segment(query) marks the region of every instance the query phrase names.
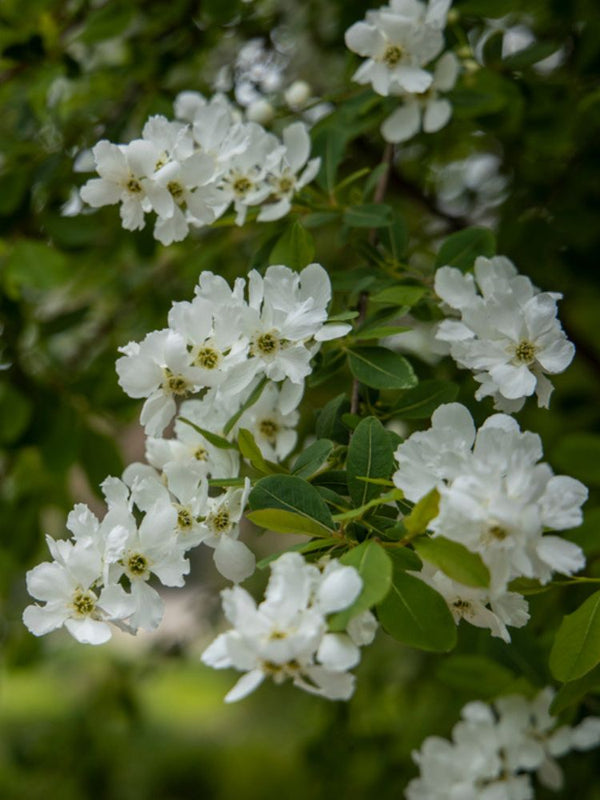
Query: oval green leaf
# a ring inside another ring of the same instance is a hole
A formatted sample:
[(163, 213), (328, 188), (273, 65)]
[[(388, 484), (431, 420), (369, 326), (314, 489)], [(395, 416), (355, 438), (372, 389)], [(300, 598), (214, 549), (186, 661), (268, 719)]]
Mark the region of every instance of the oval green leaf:
[(402, 356), (388, 349), (381, 347), (357, 348), (348, 351), (348, 361), (350, 370), (355, 378), (367, 386), (378, 389), (402, 389), (414, 387), (417, 383), (417, 379), (410, 363)]
[(581, 678), (600, 663), (600, 590), (591, 596), (572, 614), (565, 616), (556, 635), (549, 662), (551, 671), (555, 678), (563, 682), (572, 681)]

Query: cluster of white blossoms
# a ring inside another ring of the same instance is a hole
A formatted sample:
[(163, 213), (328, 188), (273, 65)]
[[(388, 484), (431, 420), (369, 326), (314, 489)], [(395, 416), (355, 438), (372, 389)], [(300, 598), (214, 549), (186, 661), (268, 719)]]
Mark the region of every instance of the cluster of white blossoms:
[[(234, 403), (239, 410), (261, 377), (282, 385), (280, 395), (270, 397), (280, 414), (285, 415), (293, 411), (301, 398), (305, 379), (311, 372), (311, 360), (322, 342), (345, 335), (352, 328), (346, 323), (327, 323), (327, 307), (331, 298), (331, 284), (327, 273), (320, 264), (312, 263), (299, 274), (282, 265), (269, 266), (263, 277), (253, 269), (247, 277), (248, 300), (243, 296), (247, 281), (238, 278), (232, 290), (223, 278), (208, 271), (201, 273), (194, 300), (174, 303), (170, 312), (168, 328), (148, 334), (141, 343), (131, 342), (120, 350), (124, 356), (116, 362), (120, 385), (130, 397), (146, 399), (141, 412), (141, 420), (147, 434), (154, 437), (160, 436), (175, 414), (178, 400), (202, 392), (209, 420), (211, 408), (228, 408)], [(281, 424), (274, 419), (275, 431)]]
[(462, 710), (462, 719), (452, 730), (452, 741), (433, 736), (425, 739), (421, 750), (413, 753), (413, 757), (420, 769), (420, 776), (410, 782), (405, 793), (407, 800), (513, 800), (531, 800), (535, 797), (531, 774), (535, 773), (542, 786), (557, 791), (563, 787), (563, 772), (555, 759), (573, 751), (585, 751), (600, 745), (600, 717), (588, 717), (575, 727), (565, 725), (558, 727), (556, 718), (548, 711), (553, 697), (553, 689), (545, 688), (532, 701), (518, 694), (497, 699), (493, 706), (477, 701), (469, 703)]
[(521, 431), (513, 418), (503, 414), (490, 416), (477, 432), (469, 410), (457, 403), (439, 406), (433, 415), (431, 429), (413, 434), (395, 451), (399, 467), (392, 478), (410, 501), (417, 502), (435, 488), (440, 493), (439, 512), (429, 525), (433, 535), (456, 541), (480, 556), (490, 573), (489, 589), (465, 588), (429, 565), (418, 575), (443, 595), (457, 621), (462, 618), (477, 626), (490, 628), (493, 635), (509, 640), (507, 625), (521, 627), (528, 619), (527, 604), (520, 594), (506, 590), (511, 580), (522, 577), (548, 582), (554, 571), (568, 575), (585, 567), (584, 554), (576, 544), (546, 531), (568, 530), (582, 523), (581, 507), (587, 496), (586, 486), (571, 477), (554, 475), (549, 465), (539, 462), (543, 455), (541, 441), (537, 434)]
[(159, 115), (150, 118), (144, 126), (141, 138), (119, 146), (103, 139), (92, 149), (99, 178), (90, 179), (80, 190), (81, 198), (92, 207), (119, 204), (123, 227), (129, 230), (143, 229), (147, 212), (156, 212), (154, 237), (166, 245), (185, 239), (191, 227), (208, 226), (220, 217), (233, 205), (238, 226), (243, 224), (249, 208), (260, 206), (258, 221), (277, 220), (290, 211), (293, 196), (315, 177), (319, 169), (320, 158), (309, 159), (311, 146), (307, 129), (303, 122), (292, 123), (283, 132), (281, 140), (255, 122), (244, 121), (223, 95), (216, 95), (209, 100), (195, 92), (184, 92), (175, 100), (175, 121)]
[[(297, 273), (284, 266), (270, 266), (263, 277), (253, 270), (248, 275), (248, 299), (244, 298), (247, 281), (237, 279), (233, 288), (221, 277), (209, 272), (201, 273), (194, 301), (173, 303), (167, 329), (149, 333), (141, 343), (129, 342), (117, 364), (120, 384), (131, 397), (146, 398), (140, 418), (146, 429), (146, 464), (131, 464), (121, 479), (109, 478), (102, 484), (108, 510), (101, 523), (85, 505), (77, 504), (67, 521), (73, 540), (47, 540), (54, 561), (40, 564), (27, 574), (29, 594), (46, 605), (33, 604), (26, 609), (23, 621), (38, 636), (64, 625), (79, 641), (100, 644), (111, 637), (110, 622), (129, 632), (155, 629), (162, 619), (163, 602), (149, 582), (153, 577), (165, 586), (182, 586), (189, 569), (187, 551), (202, 544), (212, 549), (216, 568), (227, 579), (239, 584), (255, 571), (255, 556), (239, 538), (240, 524), (250, 489), (250, 479), (240, 479), (240, 454), (234, 442), (241, 429), (249, 431), (264, 458), (278, 462), (290, 453), (296, 442), (297, 406), (304, 391), (304, 380), (311, 371), (310, 362), (323, 341), (344, 335), (351, 327), (346, 324), (326, 324), (331, 287), (327, 272), (316, 263)], [(235, 484), (221, 491), (209, 487), (209, 479), (225, 479)], [(162, 438), (163, 431), (176, 414), (181, 400), (172, 438)]]
[(519, 274), (510, 260), (501, 255), (490, 259), (481, 256), (475, 260), (474, 275), (448, 266), (436, 270), (435, 291), (449, 309), (460, 314), (460, 320), (446, 319), (439, 325), (436, 338), (449, 344), (451, 354), (459, 366), (473, 370), (475, 379), (480, 385), (475, 396), (478, 400), (491, 395), (496, 409), (509, 413), (520, 410), (526, 397), (536, 394), (539, 406), (547, 408), (553, 387), (546, 375), (562, 373), (572, 361), (575, 349), (566, 336), (557, 318), (556, 301), (562, 297), (560, 293), (540, 292), (527, 277)]
[(350, 607), (361, 592), (363, 581), (356, 570), (333, 559), (314, 564), (308, 564), (300, 554), (290, 552), (282, 555), (271, 564), (271, 574), (264, 600), (258, 605), (246, 591), (237, 586), (222, 592), (224, 613), (233, 628), (217, 637), (202, 655), (202, 661), (209, 666), (219, 669), (232, 667), (245, 673), (224, 699), (229, 703), (247, 696), (269, 675), (278, 684), (290, 678), (294, 685), (311, 693), (335, 700), (347, 700), (354, 692), (354, 676), (348, 671), (360, 662), (360, 646), (372, 643), (377, 627), (375, 617), (367, 610), (352, 618), (344, 632), (331, 632), (328, 628), (327, 616)]
[(454, 87), (459, 73), (459, 61), (452, 51), (446, 52), (431, 66), (444, 48), (443, 30), (451, 0), (429, 0), (428, 4), (419, 0), (391, 0), (390, 4), (367, 12), (365, 20), (354, 24), (346, 31), (345, 38), (348, 48), (367, 59), (354, 74), (353, 79), (360, 84), (371, 84), (374, 91), (383, 96), (399, 96), (403, 103), (382, 125), (381, 131), (386, 142), (397, 143), (406, 141), (422, 130), (429, 133), (438, 131), (447, 124), (452, 114), (452, 105), (443, 95)]

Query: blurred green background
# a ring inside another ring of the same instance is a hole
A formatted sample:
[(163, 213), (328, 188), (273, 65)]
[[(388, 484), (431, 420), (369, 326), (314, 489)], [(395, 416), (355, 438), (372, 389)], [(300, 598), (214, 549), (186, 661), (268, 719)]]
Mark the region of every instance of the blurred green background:
[[(344, 30), (371, 6), (356, 0), (172, 0), (168, 4), (139, 0), (2, 0), (0, 11), (0, 407), (0, 797), (10, 800), (178, 800), (182, 798), (398, 798), (415, 770), (409, 755), (428, 734), (448, 735), (465, 701), (549, 683), (547, 656), (559, 618), (587, 595), (571, 587), (531, 598), (533, 621), (508, 647), (486, 633), (462, 626), (456, 653), (434, 658), (403, 648), (380, 633), (358, 669), (358, 691), (348, 705), (318, 700), (289, 687), (266, 686), (234, 708), (221, 702), (236, 677), (201, 667), (198, 656), (219, 625), (218, 583), (210, 562), (197, 555), (185, 600), (173, 596), (164, 633), (96, 648), (78, 645), (61, 632), (39, 642), (22, 627), (25, 571), (47, 557), (42, 534), (63, 535), (65, 515), (75, 500), (99, 506), (98, 483), (144, 453), (135, 404), (118, 387), (113, 367), (118, 347), (164, 324), (172, 300), (190, 298), (200, 270), (210, 269), (231, 278), (263, 265), (290, 221), (211, 229), (165, 249), (152, 238), (151, 226), (136, 234), (122, 230), (115, 207), (76, 215), (72, 190), (89, 176), (72, 171), (75, 158), (103, 137), (118, 143), (138, 136), (149, 114), (172, 115), (172, 101), (182, 89), (212, 93), (220, 68), (233, 65), (244, 42), (259, 36), (281, 64), (281, 88), (268, 96), (276, 108), (274, 131), (295, 118), (282, 101), (282, 89), (298, 78), (309, 81), (316, 97), (342, 104), (333, 119), (339, 133), (340, 177), (380, 162), (383, 148), (378, 128), (387, 107), (349, 81), (357, 63), (343, 45)], [(592, 491), (586, 524), (571, 536), (587, 550), (590, 574), (599, 576), (600, 392), (599, 284), (598, 279), (600, 180), (600, 8), (595, 0), (466, 0), (457, 3), (446, 38), (466, 64), (454, 96), (455, 114), (449, 128), (402, 147), (386, 197), (406, 222), (408, 255), (425, 270), (431, 270), (436, 242), (448, 233), (475, 222), (496, 228), (499, 248), (542, 288), (565, 293), (560, 315), (579, 352), (571, 368), (556, 380), (551, 412), (540, 413), (532, 404), (519, 416), (522, 425), (541, 434), (552, 466), (587, 482)], [(351, 304), (366, 267), (353, 235), (334, 222), (311, 228), (318, 256)], [(597, 760), (593, 754), (565, 758), (569, 796), (600, 799)], [(310, 429), (313, 411), (339, 391), (340, 375), (309, 391), (301, 431)], [(461, 400), (472, 398), (473, 382), (446, 362), (436, 369), (415, 361), (420, 377), (450, 377), (461, 382)], [(600, 713), (600, 675), (582, 707), (570, 714)], [(340, 195), (340, 203), (361, 202), (361, 184), (352, 184)], [(467, 161), (475, 154), (486, 154), (489, 173), (478, 173)], [(316, 148), (327, 136), (331, 118), (315, 125)], [(474, 409), (480, 422), (492, 409), (483, 403)], [(259, 574), (250, 584), (258, 590), (266, 577)]]

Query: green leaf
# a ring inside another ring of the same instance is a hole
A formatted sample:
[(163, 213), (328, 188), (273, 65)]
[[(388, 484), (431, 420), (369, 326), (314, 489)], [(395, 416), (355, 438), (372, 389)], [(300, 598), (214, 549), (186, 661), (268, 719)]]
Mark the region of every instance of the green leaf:
[(410, 514), (403, 518), (403, 522), (409, 534), (414, 537), (425, 532), (429, 524), (439, 513), (439, 502), (440, 498), (437, 489), (433, 489), (416, 503)]
[(376, 417), (368, 417), (360, 422), (353, 433), (348, 450), (346, 469), (348, 477), (348, 486), (351, 498), (356, 506), (362, 506), (381, 493), (381, 486), (360, 479), (389, 479), (394, 467), (394, 461), (392, 449), (384, 427)]
[[(312, 537), (330, 537), (331, 530), (320, 522), (294, 512), (282, 509), (268, 508), (247, 512), (245, 516), (252, 522), (258, 526), (279, 533), (308, 535)], [(338, 539), (334, 540), (339, 543)]]
[(365, 341), (375, 339), (379, 339), (405, 332), (411, 330), (411, 328), (404, 326), (382, 326), (364, 327), (351, 337), (356, 341)]
[[(422, 567), (422, 561), (415, 552), (415, 551), (405, 546), (401, 547), (386, 548), (386, 551), (394, 564), (396, 569), (403, 570), (420, 571)], [(388, 531), (386, 531), (387, 536)]]
[(309, 479), (325, 464), (331, 453), (334, 446), (333, 442), (327, 439), (319, 439), (314, 442), (302, 452), (298, 456), (292, 466), (291, 472), (299, 477)]
[(256, 565), (258, 569), (263, 570), (284, 553), (289, 552), (298, 552), (304, 554), (316, 552), (324, 550), (329, 550), (339, 544), (340, 540), (335, 537), (330, 537), (295, 544), (284, 550), (270, 554), (261, 560)]
[(558, 469), (589, 484), (600, 485), (600, 435), (595, 434), (575, 433), (562, 438), (552, 452), (552, 460)]
[(418, 286), (412, 286), (394, 285), (374, 294), (369, 298), (371, 303), (391, 305), (410, 308), (415, 305), (424, 297), (427, 292), (426, 288)]
[(600, 663), (600, 590), (592, 595), (572, 614), (565, 616), (556, 635), (549, 662), (550, 668), (554, 677), (563, 682), (573, 681), (582, 677)]
[(597, 694), (600, 692), (600, 664), (584, 676), (576, 680), (563, 684), (554, 698), (550, 707), (550, 714), (557, 715), (570, 706), (580, 702), (588, 693), (593, 692)]
[(335, 221), (339, 218), (341, 212), (335, 211), (329, 212), (316, 212), (308, 214), (302, 218), (303, 224), (305, 228), (313, 228), (320, 227)]
[(8, 257), (5, 265), (3, 278), (7, 294), (13, 298), (18, 298), (23, 290), (31, 289), (37, 291), (46, 291), (65, 284), (72, 276), (72, 270), (68, 261), (62, 253), (45, 244), (38, 242), (22, 240), (17, 243)]
[(336, 522), (344, 522), (350, 520), (358, 519), (364, 516), (368, 511), (381, 505), (384, 505), (397, 500), (402, 499), (403, 495), (402, 491), (398, 489), (394, 489), (380, 497), (376, 497), (365, 504), (337, 514), (333, 517)]
[(555, 53), (561, 46), (555, 42), (544, 41), (534, 42), (534, 43), (506, 57), (502, 62), (503, 67), (511, 69), (519, 69), (533, 65)]
[(286, 475), (272, 475), (261, 479), (256, 483), (249, 496), (249, 505), (251, 510), (272, 509), (282, 509), (290, 511), (318, 522), (330, 530), (336, 529), (330, 512), (325, 502), (317, 490), (308, 482), (296, 476)]
[(263, 390), (269, 380), (265, 376), (257, 385), (246, 400), (235, 414), (228, 420), (223, 429), (226, 437), (233, 428), (244, 412), (255, 404), (261, 395)]
[(451, 579), (467, 586), (480, 587), (489, 587), (490, 574), (488, 569), (479, 555), (470, 551), (462, 544), (445, 538), (437, 536), (433, 538), (423, 537), (416, 539), (413, 544), (416, 551), (421, 558), (433, 564), (443, 571)]
[(452, 234), (444, 241), (436, 258), (435, 267), (453, 266), (465, 271), (472, 267), (476, 258), (480, 256), (491, 257), (496, 253), (496, 246), (494, 233), (488, 228), (472, 227)]
[(406, 255), (408, 249), (409, 239), (409, 232), (407, 224), (404, 218), (394, 209), (392, 215), (392, 221), (390, 225), (379, 232), (379, 237), (384, 246), (388, 249), (394, 261), (401, 262)]
[(348, 351), (348, 361), (350, 370), (355, 378), (367, 386), (378, 389), (398, 389), (411, 388), (417, 384), (417, 379), (410, 363), (402, 356), (386, 348), (380, 347), (354, 348)]
[(313, 261), (315, 250), (314, 240), (312, 236), (297, 219), (290, 225), (286, 229), (275, 245), (270, 256), (270, 264), (283, 264), (298, 272)]
[(483, 699), (491, 698), (503, 693), (515, 682), (516, 676), (513, 671), (483, 655), (475, 654), (456, 654), (442, 661), (436, 669), (436, 677), (443, 683), (453, 689)]
[(390, 588), (392, 576), (392, 562), (383, 548), (374, 541), (366, 541), (345, 553), (339, 560), (345, 565), (354, 567), (358, 571), (363, 582), (362, 590), (357, 598), (350, 607), (333, 615), (329, 621), (329, 626), (332, 631), (344, 631), (351, 618), (369, 609), (381, 601), (387, 594)]
[(377, 607), (379, 620), (384, 628), (393, 638), (410, 646), (433, 652), (447, 652), (455, 646), (457, 638), (456, 625), (445, 601), (441, 595), (419, 579), (394, 566), (391, 589), (386, 597)]
[(458, 394), (458, 385), (449, 382), (433, 380), (422, 381), (417, 387), (406, 392), (392, 410), (394, 414), (406, 419), (416, 419), (429, 418), (440, 404), (453, 402)]
[(188, 419), (180, 416), (177, 420), (191, 427), (208, 441), (212, 445), (220, 449), (230, 449), (237, 450), (237, 446), (226, 439), (212, 432), (197, 426), (195, 423)]
[(248, 460), (252, 466), (262, 473), (268, 474), (286, 472), (285, 468), (279, 465), (265, 459), (255, 441), (253, 434), (248, 429), (240, 429), (238, 433), (238, 447), (242, 456)]
[(379, 228), (389, 226), (392, 222), (392, 210), (389, 205), (373, 203), (353, 206), (348, 207), (344, 212), (343, 217), (343, 222), (350, 227), (367, 228)]
[(319, 439), (330, 439), (336, 442), (343, 444), (347, 443), (349, 439), (349, 431), (341, 420), (342, 415), (350, 410), (350, 402), (345, 394), (340, 394), (327, 403), (319, 412), (316, 422), (315, 433)]
[(79, 41), (90, 44), (113, 38), (123, 34), (131, 22), (135, 12), (135, 7), (128, 3), (112, 2), (99, 8), (92, 9), (87, 15), (85, 27), (77, 37)]
[(33, 408), (31, 400), (24, 394), (16, 388), (7, 383), (0, 383), (0, 444), (7, 445), (17, 441), (26, 430), (31, 419)]

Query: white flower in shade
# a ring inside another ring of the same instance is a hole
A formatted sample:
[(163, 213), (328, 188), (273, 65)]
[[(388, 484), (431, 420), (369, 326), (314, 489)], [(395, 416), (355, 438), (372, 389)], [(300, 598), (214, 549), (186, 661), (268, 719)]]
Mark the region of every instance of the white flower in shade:
[[(491, 706), (479, 701), (468, 703), (461, 711), (461, 720), (453, 727), (452, 741), (430, 736), (423, 743), (421, 750), (412, 754), (420, 770), (420, 776), (409, 783), (406, 792), (407, 800), (530, 800), (535, 796), (529, 773), (536, 773), (542, 785), (555, 790), (562, 788), (562, 771), (553, 757), (565, 754), (573, 749), (590, 749), (600, 744), (600, 718), (589, 717), (574, 729), (567, 726), (557, 727), (557, 721), (548, 711), (555, 692), (549, 688), (542, 690), (532, 701), (520, 695), (502, 697)], [(584, 747), (578, 748), (577, 743), (581, 731)]]
[[(236, 224), (243, 226), (249, 206), (259, 205), (270, 195), (271, 188), (267, 178), (269, 172), (280, 160), (284, 152), (284, 148), (273, 134), (269, 134), (258, 124), (250, 122), (245, 125), (246, 147), (240, 152), (227, 158), (226, 169), (220, 180), (219, 188), (222, 193), (224, 205), (228, 206), (232, 201), (236, 215)], [(223, 167), (226, 163), (222, 158)]]
[(146, 433), (152, 436), (159, 436), (176, 413), (176, 398), (183, 398), (202, 387), (215, 385), (222, 377), (216, 372), (194, 365), (184, 338), (172, 330), (166, 329), (149, 333), (141, 343), (131, 342), (118, 350), (124, 355), (116, 361), (116, 367), (119, 378), (119, 384), (131, 398), (147, 398), (142, 410), (140, 419), (145, 428)]
[(222, 592), (225, 615), (234, 628), (218, 637), (202, 655), (203, 662), (215, 668), (233, 667), (245, 673), (225, 698), (228, 703), (243, 698), (257, 687), (269, 675), (278, 684), (290, 678), (295, 685), (309, 692), (333, 699), (348, 699), (354, 688), (354, 678), (346, 670), (357, 663), (357, 646), (346, 634), (328, 634), (324, 614), (347, 607), (356, 597), (362, 585), (357, 573), (352, 575), (333, 561), (322, 574), (318, 567), (307, 564), (298, 553), (286, 553), (271, 564), (271, 577), (262, 603), (257, 606), (252, 597), (239, 587)]
[(184, 576), (189, 573), (190, 565), (184, 554), (186, 549), (176, 535), (178, 518), (176, 508), (170, 503), (163, 503), (159, 498), (155, 505), (148, 509), (138, 527), (134, 516), (130, 513), (125, 520), (128, 534), (118, 558), (112, 566), (110, 572), (111, 579), (116, 582), (124, 575), (129, 580), (131, 587), (131, 596), (135, 602), (135, 610), (130, 619), (131, 626), (135, 629), (140, 628), (151, 630), (155, 629), (162, 619), (164, 606), (163, 602), (156, 590), (147, 583), (155, 574), (163, 585), (179, 587), (184, 585)]
[(40, 636), (64, 626), (74, 638), (83, 643), (101, 644), (111, 639), (111, 629), (108, 622), (122, 620), (130, 616), (134, 610), (134, 604), (120, 585), (112, 584), (100, 589), (103, 564), (99, 550), (90, 542), (56, 542), (48, 536), (48, 543), (56, 560), (40, 564), (27, 573), (27, 590), (33, 597), (46, 605), (33, 604), (24, 609), (23, 622), (34, 635)]
[(243, 514), (251, 487), (250, 480), (246, 478), (243, 488), (229, 489), (217, 497), (207, 497), (204, 508), (204, 516), (198, 527), (197, 540), (214, 549), (214, 562), (219, 572), (228, 579), (236, 583), (242, 582), (254, 572), (256, 562), (254, 554), (239, 538), (239, 524)]
[(267, 384), (263, 390), (257, 402), (244, 412), (236, 425), (236, 430), (243, 429), (250, 430), (263, 456), (268, 460), (280, 462), (293, 450), (297, 440), (296, 426), (299, 419), (299, 412), (294, 409), (284, 414), (281, 409), (281, 403), (286, 401), (284, 393), (274, 384)]
[(457, 625), (462, 619), (476, 627), (489, 629), (492, 636), (502, 638), (506, 643), (511, 641), (507, 626), (521, 628), (529, 621), (528, 604), (522, 596), (514, 592), (503, 592), (492, 596), (489, 590), (466, 586), (451, 579), (440, 570), (425, 562), (421, 572), (412, 573), (440, 593), (446, 602)]
[(560, 373), (571, 363), (575, 348), (567, 339), (557, 318), (556, 300), (561, 296), (555, 293), (539, 292), (525, 276), (518, 275), (515, 266), (505, 257), (488, 258), (480, 257), (476, 260), (474, 276), (462, 273), (453, 267), (443, 267), (436, 272), (435, 290), (446, 305), (461, 315), (461, 320), (445, 320), (439, 325), (437, 338), (450, 344), (450, 353), (459, 366), (473, 370), (475, 379), (481, 384), (475, 396), (478, 400), (491, 395), (497, 408), (511, 413), (520, 409), (526, 397), (537, 394), (539, 406), (548, 407), (552, 386), (546, 375)]
[[(146, 457), (149, 463), (159, 471), (164, 471), (168, 465), (181, 464), (205, 477), (226, 478), (237, 476), (239, 472), (239, 453), (234, 449), (225, 449), (215, 446), (193, 427), (177, 417), (174, 428), (175, 437), (171, 439), (155, 438), (150, 437), (146, 439)], [(222, 435), (222, 428), (227, 420), (234, 412), (218, 415), (213, 402), (207, 403), (208, 396), (200, 400), (185, 400), (180, 409), (182, 417), (215, 434)]]
[(152, 143), (144, 140), (136, 140), (125, 146), (118, 146), (102, 139), (93, 149), (97, 172), (101, 177), (89, 180), (80, 190), (81, 198), (91, 206), (96, 207), (121, 203), (120, 211), (124, 228), (131, 230), (144, 228), (144, 214), (152, 209), (152, 205), (147, 193), (148, 185), (145, 180), (154, 173), (156, 163), (160, 154)]
[(434, 59), (442, 50), (444, 42), (442, 30), (450, 0), (431, 1), (429, 6), (417, 0), (403, 0), (377, 10), (368, 12), (365, 21), (357, 22), (346, 31), (345, 38), (347, 47), (367, 59), (354, 74), (353, 80), (361, 84), (370, 83), (377, 93), (385, 96), (393, 94), (425, 92), (431, 85), (433, 78), (423, 67)]
[(284, 150), (280, 162), (271, 168), (268, 180), (271, 189), (270, 196), (275, 201), (264, 204), (258, 216), (258, 221), (266, 221), (277, 220), (289, 213), (293, 196), (316, 177), (320, 167), (321, 159), (317, 157), (308, 161), (311, 148), (310, 138), (305, 123), (297, 122), (287, 127), (282, 134)]
[(429, 88), (422, 93), (404, 95), (403, 104), (384, 121), (381, 128), (382, 135), (385, 140), (392, 143), (398, 143), (406, 141), (418, 133), (422, 128), (425, 133), (432, 133), (441, 130), (450, 120), (452, 113), (452, 107), (450, 101), (440, 96), (440, 94), (451, 90), (455, 85), (459, 70), (459, 62), (453, 52), (446, 52), (439, 60), (433, 73), (433, 79)]
[(502, 593), (511, 579), (524, 575), (547, 583), (554, 570), (569, 575), (585, 566), (584, 555), (577, 545), (545, 531), (569, 529), (581, 523), (581, 506), (587, 497), (587, 489), (578, 481), (566, 476), (554, 476), (549, 466), (539, 462), (542, 457), (541, 441), (536, 434), (520, 431), (516, 421), (500, 413), (489, 418), (476, 434), (469, 412), (458, 403), (441, 406), (432, 417), (433, 425), (429, 431), (414, 434), (398, 447), (396, 454), (400, 467), (393, 477), (395, 484), (414, 502), (436, 487), (440, 494), (439, 514), (431, 521), (430, 528), (434, 533), (459, 542), (480, 555), (490, 570), (492, 593)]

